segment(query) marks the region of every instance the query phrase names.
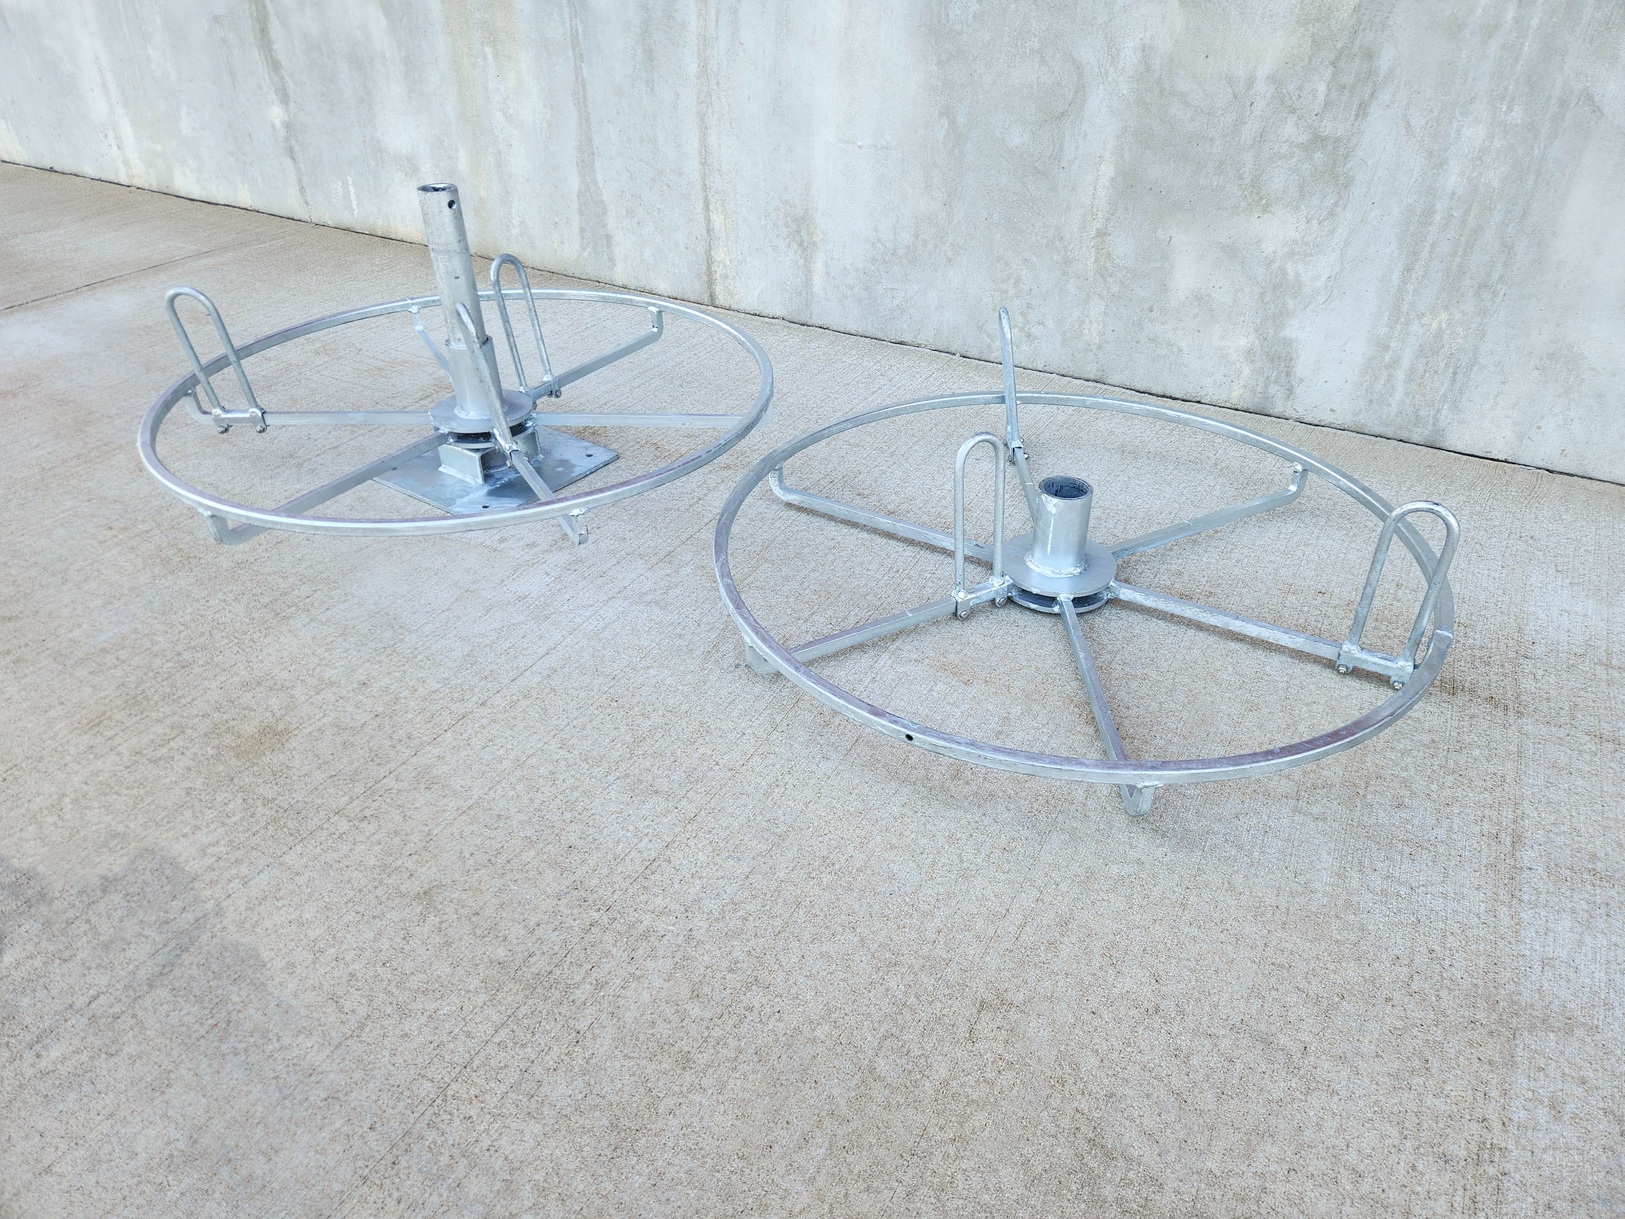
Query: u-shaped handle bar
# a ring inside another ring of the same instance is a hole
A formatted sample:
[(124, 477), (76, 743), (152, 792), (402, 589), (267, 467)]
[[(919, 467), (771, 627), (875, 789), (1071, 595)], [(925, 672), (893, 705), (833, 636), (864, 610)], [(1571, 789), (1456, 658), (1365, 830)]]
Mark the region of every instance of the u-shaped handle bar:
[(1438, 597), (1459, 542), (1459, 523), (1453, 513), (1443, 505), (1432, 501), (1412, 501), (1393, 509), (1384, 523), (1373, 555), (1366, 582), (1356, 609), (1348, 636), (1341, 650), (1338, 665), (1340, 670), (1346, 671), (1345, 661), (1358, 650), (1396, 529), (1404, 518), (1419, 513), (1432, 514), (1444, 524), (1445, 538), (1435, 562), (1421, 603), (1399, 660), (1408, 669), (1414, 665), (1417, 652), (1432, 616)]
[(972, 436), (961, 446), (956, 457), (954, 483), (954, 598), (961, 601), (966, 594), (965, 583), (966, 538), (965, 531), (965, 484), (967, 460), (974, 449), (984, 443), (992, 448), (995, 460), (992, 559), (992, 582), (1002, 581), (1005, 502), (1005, 471), (1009, 457), (1008, 447), (998, 436), (985, 432)]
[[(531, 285), (526, 270), (516, 257), (509, 253), (502, 253), (491, 264), (491, 280), (494, 298), (505, 333), (521, 390), (534, 396), (540, 388), (549, 396), (558, 397), (558, 388), (551, 385), (554, 376), (546, 347)], [(529, 383), (524, 371), (506, 300), (502, 288), (502, 268), (510, 265), (514, 270), (526, 303), (534, 340), (540, 357), (542, 380), (535, 387)]]
[[(208, 399), (211, 409), (206, 418), (214, 422), (221, 432), (228, 431), (232, 420), (252, 420), (260, 433), (266, 430), (265, 412), (258, 402), (235, 345), (217, 307), (203, 292), (191, 287), (181, 286), (170, 289), (166, 295), (165, 307), (174, 329), (193, 370), (196, 382)], [(178, 315), (177, 300), (182, 297), (188, 297), (200, 303), (211, 320), (220, 342), (237, 378), (248, 407), (246, 412), (229, 412), (223, 407), (185, 326)]]

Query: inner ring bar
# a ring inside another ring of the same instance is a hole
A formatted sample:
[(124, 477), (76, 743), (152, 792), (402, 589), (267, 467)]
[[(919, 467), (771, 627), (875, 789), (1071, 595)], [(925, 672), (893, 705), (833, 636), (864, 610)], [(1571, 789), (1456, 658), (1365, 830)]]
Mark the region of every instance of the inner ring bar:
[[(936, 530), (868, 509), (791, 487), (785, 482), (782, 463), (768, 472), (767, 480), (774, 493), (781, 501), (826, 517), (867, 528), (905, 540), (917, 542), (950, 553), (955, 551), (955, 541), (952, 533)], [(964, 553), (986, 563), (992, 563), (992, 547), (967, 538)]]
[(534, 418), (550, 426), (598, 426), (607, 427), (724, 429), (741, 422), (745, 416), (728, 414), (686, 413), (563, 412), (539, 409)]
[[(1080, 626), (1072, 598), (1058, 597), (1059, 615), (1074, 658), (1076, 667), (1083, 681), (1092, 712), (1109, 757), (1113, 761), (1126, 761), (1128, 757)], [(1147, 814), (1155, 788), (1150, 785), (1119, 784), (1118, 789), (1126, 811), (1131, 815), (1138, 816)]]
[[(649, 328), (640, 336), (551, 378), (534, 388), (523, 391), (534, 402), (543, 397), (558, 397), (564, 387), (637, 352), (659, 340), (664, 334), (663, 310), (651, 307), (652, 320)], [(533, 310), (533, 292), (529, 299)]]
[[(770, 472), (768, 480), (773, 491), (783, 502), (835, 519), (948, 551), (954, 550), (951, 535), (868, 509), (787, 485), (782, 464)], [(1114, 558), (1119, 559), (1215, 529), (1296, 501), (1303, 491), (1307, 474), (1301, 463), (1293, 463), (1287, 488), (1258, 498), (1132, 538), (1110, 548)], [(1033, 481), (1024, 450), (1019, 445), (1010, 451), (1023, 487), (1024, 498)], [(984, 562), (992, 561), (992, 549), (987, 544), (971, 541), (966, 544), (966, 553)], [(1005, 397), (1007, 412), (1013, 412), (1008, 389)]]
[[(1110, 760), (1051, 754), (970, 739), (903, 717), (838, 687), (799, 661), (761, 625), (742, 598), (732, 575), (728, 541), (743, 503), (775, 470), (798, 453), (851, 429), (932, 410), (1003, 403), (1001, 393), (977, 392), (916, 399), (859, 412), (821, 427), (767, 454), (752, 467), (723, 504), (714, 538), (713, 557), (720, 590), (730, 613), (748, 645), (766, 668), (778, 671), (826, 705), (887, 736), (948, 756), (1026, 774), (1063, 779), (1138, 784), (1211, 781), (1272, 773), (1332, 756), (1368, 740), (1410, 710), (1426, 692), (1448, 656), (1455, 611), (1448, 580), (1442, 585), (1436, 608), (1435, 646), (1430, 647), (1408, 683), (1371, 710), (1344, 725), (1304, 740), (1246, 753), (1207, 758)], [(1103, 410), (1194, 428), (1304, 465), (1383, 521), (1392, 513), (1392, 506), (1363, 483), (1307, 451), (1224, 420), (1156, 404), (1095, 395), (1025, 392), (1018, 395), (1022, 404)], [(1395, 532), (1420, 567), (1431, 571), (1436, 557), (1430, 545), (1409, 519), (1396, 523)]]
[(310, 411), (265, 411), (266, 426), (314, 425), (337, 426), (360, 425), (411, 425), (432, 426), (433, 420), (429, 411), (377, 411), (361, 410), (347, 411), (337, 410), (331, 411), (314, 410)]
[(1120, 559), (1227, 525), (1293, 502), (1302, 494), (1306, 473), (1302, 464), (1294, 463), (1288, 485), (1285, 489), (1267, 494), (1243, 503), (1202, 515), (1191, 520), (1141, 535), (1110, 547), (1113, 558)]

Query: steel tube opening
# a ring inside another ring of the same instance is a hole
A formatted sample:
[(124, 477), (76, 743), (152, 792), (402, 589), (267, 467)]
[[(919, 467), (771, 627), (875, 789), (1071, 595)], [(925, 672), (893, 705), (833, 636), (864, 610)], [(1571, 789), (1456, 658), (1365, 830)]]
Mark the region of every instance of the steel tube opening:
[(1065, 475), (1047, 477), (1039, 483), (1032, 544), (1029, 563), (1040, 571), (1059, 576), (1073, 575), (1082, 571), (1087, 563), (1086, 547), (1093, 494), (1092, 486), (1082, 479)]

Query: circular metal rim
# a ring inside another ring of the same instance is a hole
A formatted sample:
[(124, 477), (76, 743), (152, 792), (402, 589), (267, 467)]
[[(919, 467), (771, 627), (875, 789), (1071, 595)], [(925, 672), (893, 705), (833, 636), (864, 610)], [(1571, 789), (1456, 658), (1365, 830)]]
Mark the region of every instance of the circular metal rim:
[[(754, 337), (725, 320), (686, 304), (639, 293), (593, 289), (534, 289), (534, 298), (591, 301), (660, 309), (714, 328), (738, 342), (755, 361), (761, 379), (754, 404), (728, 432), (714, 442), (656, 470), (597, 490), (568, 495), (535, 505), (466, 517), (398, 518), (346, 518), (297, 516), (252, 507), (210, 494), (178, 477), (164, 465), (157, 451), (158, 432), (168, 415), (197, 385), (195, 372), (178, 379), (147, 411), (137, 438), (140, 458), (153, 477), (170, 492), (204, 513), (236, 522), (287, 531), (356, 536), (421, 536), (502, 527), (581, 513), (662, 486), (695, 471), (729, 451), (768, 415), (773, 395), (773, 369), (766, 354)], [(238, 354), (244, 358), (319, 332), (357, 321), (440, 305), (440, 297), (429, 294), (329, 314), (260, 337), (238, 346)], [(223, 353), (203, 365), (211, 376), (228, 368), (228, 357)], [(505, 289), (504, 298), (523, 299), (520, 289)], [(495, 300), (493, 291), (481, 291), (481, 301)]]
[[(784, 444), (761, 459), (736, 486), (723, 507), (714, 536), (714, 565), (724, 602), (746, 641), (775, 669), (828, 706), (894, 739), (965, 761), (1026, 774), (1077, 781), (1104, 782), (1148, 787), (1264, 775), (1319, 760), (1359, 745), (1406, 714), (1427, 691), (1443, 665), (1453, 639), (1454, 616), (1453, 595), (1447, 578), (1442, 584), (1434, 610), (1434, 630), (1426, 652), (1404, 687), (1363, 715), (1338, 728), (1295, 743), (1242, 754), (1179, 760), (1128, 759), (1119, 761), (1034, 752), (962, 737), (898, 716), (834, 685), (794, 658), (753, 616), (734, 583), (727, 551), (732, 527), (743, 502), (788, 458), (844, 432), (870, 424), (933, 410), (1004, 403), (1003, 395), (995, 392), (949, 395), (918, 399), (859, 412)], [(1265, 451), (1316, 473), (1384, 521), (1392, 510), (1387, 501), (1344, 471), (1297, 447), (1239, 425), (1171, 407), (1093, 395), (1018, 392), (1017, 404), (1098, 409), (1187, 426)], [(1424, 571), (1435, 553), (1409, 519), (1399, 521), (1394, 531)]]

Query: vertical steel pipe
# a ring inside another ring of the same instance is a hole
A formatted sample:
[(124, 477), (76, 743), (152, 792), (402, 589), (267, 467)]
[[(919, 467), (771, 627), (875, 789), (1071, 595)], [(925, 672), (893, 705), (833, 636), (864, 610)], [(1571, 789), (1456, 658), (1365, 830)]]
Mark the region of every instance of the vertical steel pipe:
[[(459, 422), (468, 422), (468, 432), (488, 432), (490, 418), (501, 411), (501, 384), (493, 344), (484, 327), (483, 315), (457, 187), (446, 182), (419, 186), (419, 197), (426, 237), (447, 329), (447, 360), (456, 398), (455, 414)], [(456, 322), (458, 306), (465, 308), (473, 324), (474, 347), (470, 348)], [(475, 366), (475, 361), (484, 361), (486, 376)]]
[(1092, 487), (1088, 482), (1072, 476), (1051, 476), (1039, 483), (1034, 520), (1034, 536), (1029, 560), (1032, 566), (1049, 574), (1060, 576), (1074, 575), (1082, 571), (1087, 564), (1086, 546), (1092, 503)]

